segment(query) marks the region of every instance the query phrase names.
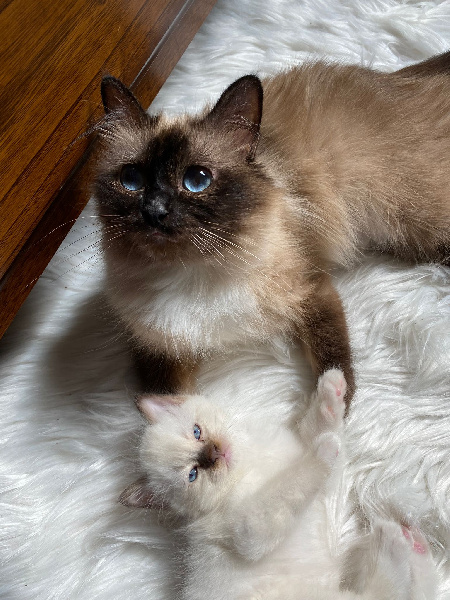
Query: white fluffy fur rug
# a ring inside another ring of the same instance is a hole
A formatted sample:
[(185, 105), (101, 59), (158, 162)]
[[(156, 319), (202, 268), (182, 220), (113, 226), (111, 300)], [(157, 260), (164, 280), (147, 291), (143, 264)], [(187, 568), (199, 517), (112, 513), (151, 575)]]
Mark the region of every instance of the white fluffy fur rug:
[[(114, 333), (102, 293), (102, 266), (93, 207), (89, 205), (32, 293), (0, 345), (1, 454), (0, 459), (0, 595), (1, 599), (166, 600), (170, 538), (146, 511), (132, 511), (116, 503), (119, 494), (136, 476), (135, 456), (141, 422), (132, 401), (136, 386), (123, 340)], [(440, 599), (450, 598), (450, 339), (450, 270), (434, 265), (412, 267), (382, 258), (370, 258), (352, 272), (335, 274), (348, 313), (359, 388), (347, 424), (349, 462), (341, 497), (354, 501), (369, 520), (378, 513), (421, 526), (432, 542), (441, 577)], [(450, 1), (437, 0), (220, 0), (152, 107), (176, 111), (197, 109), (206, 99), (213, 99), (235, 78), (247, 72), (271, 73), (292, 63), (316, 56), (393, 70), (450, 48)], [(309, 385), (307, 371), (296, 373), (293, 358), (281, 345), (275, 354), (264, 350), (213, 364), (201, 380), (204, 390), (225, 402), (236, 395), (244, 407), (253, 407), (270, 422), (284, 420), (291, 404)], [(350, 539), (357, 519), (346, 502), (330, 502), (330, 538), (339, 533)]]

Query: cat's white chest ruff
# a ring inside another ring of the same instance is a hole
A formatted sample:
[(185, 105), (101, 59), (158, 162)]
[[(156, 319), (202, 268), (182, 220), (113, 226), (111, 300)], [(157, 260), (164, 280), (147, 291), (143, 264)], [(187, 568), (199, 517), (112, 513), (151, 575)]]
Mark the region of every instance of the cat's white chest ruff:
[(139, 284), (134, 276), (127, 287), (124, 298), (123, 292), (113, 299), (115, 306), (138, 337), (154, 346), (178, 353), (188, 350), (195, 353), (202, 353), (212, 351), (222, 351), (232, 344), (243, 341), (247, 338), (259, 337), (262, 325), (261, 312), (255, 295), (248, 281), (243, 278), (224, 278), (222, 273), (210, 272), (204, 266), (173, 267), (162, 274), (155, 269), (144, 276), (140, 273)]

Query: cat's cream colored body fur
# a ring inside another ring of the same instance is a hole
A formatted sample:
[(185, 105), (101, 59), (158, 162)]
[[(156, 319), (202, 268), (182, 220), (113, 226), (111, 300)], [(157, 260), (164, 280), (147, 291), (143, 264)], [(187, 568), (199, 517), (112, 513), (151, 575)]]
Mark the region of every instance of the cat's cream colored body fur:
[(294, 204), (299, 212), (298, 224), (305, 224), (316, 238), (314, 243), (321, 256), (332, 264), (351, 263), (368, 240), (373, 247), (385, 248), (412, 258), (435, 258), (437, 246), (450, 242), (450, 197), (448, 193), (450, 156), (450, 107), (447, 100), (450, 89), (450, 82), (447, 74), (418, 79), (378, 73), (365, 69), (316, 63), (307, 64), (267, 80), (264, 86), (264, 109), (258, 155), (264, 163), (270, 165), (282, 182), (281, 187), (295, 194)]
[[(450, 262), (450, 78), (445, 70), (450, 54), (396, 73), (385, 74), (354, 66), (308, 63), (260, 82), (255, 76), (243, 77), (228, 88), (214, 107), (198, 117), (148, 117), (128, 90), (115, 80), (108, 79), (102, 88), (107, 119), (101, 128), (98, 195), (102, 207), (117, 213), (117, 223), (105, 231), (104, 246), (108, 269), (108, 295), (114, 308), (152, 364), (146, 370), (159, 380), (154, 389), (173, 391), (192, 389), (198, 359), (212, 352), (230, 350), (245, 342), (258, 343), (280, 336), (303, 345), (317, 375), (334, 366), (344, 369), (351, 397), (354, 387), (351, 354), (344, 313), (330, 276), (332, 267), (352, 264), (367, 249), (379, 250), (417, 261)], [(209, 171), (210, 183), (198, 193), (187, 189), (184, 178), (191, 168)], [(121, 175), (130, 163), (140, 173), (136, 191), (122, 186)]]

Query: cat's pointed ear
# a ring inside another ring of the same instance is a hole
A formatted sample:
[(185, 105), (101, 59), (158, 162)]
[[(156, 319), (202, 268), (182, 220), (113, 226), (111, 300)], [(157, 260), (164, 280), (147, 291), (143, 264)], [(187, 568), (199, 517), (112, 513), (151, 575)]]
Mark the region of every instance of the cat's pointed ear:
[(159, 503), (155, 501), (154, 495), (148, 486), (148, 482), (146, 477), (142, 477), (136, 481), (125, 489), (119, 497), (119, 502), (125, 506), (137, 508), (160, 508)]
[(172, 411), (176, 407), (180, 405), (185, 401), (186, 397), (179, 395), (143, 395), (136, 398), (135, 403), (138, 409), (145, 418), (151, 423), (155, 423), (165, 414)]
[(263, 96), (263, 89), (260, 79), (253, 75), (247, 75), (234, 82), (224, 91), (216, 104), (207, 117), (212, 119), (220, 126), (224, 127), (233, 136), (236, 147), (244, 153), (246, 158), (250, 160), (254, 158), (259, 137), (260, 125), (262, 116)]
[(146, 114), (139, 102), (132, 93), (120, 80), (110, 76), (106, 76), (102, 78), (101, 87), (101, 96), (106, 114), (115, 113), (123, 117), (139, 122), (146, 118)]

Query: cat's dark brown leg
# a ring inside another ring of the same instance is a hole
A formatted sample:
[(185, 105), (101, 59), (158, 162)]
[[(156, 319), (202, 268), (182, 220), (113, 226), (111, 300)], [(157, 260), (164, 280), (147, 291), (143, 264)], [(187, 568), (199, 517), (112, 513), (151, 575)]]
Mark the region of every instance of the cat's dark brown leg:
[(339, 368), (343, 371), (347, 384), (346, 403), (347, 409), (355, 392), (355, 383), (347, 324), (341, 300), (338, 293), (331, 283), (328, 275), (321, 277), (311, 295), (303, 305), (302, 310), (303, 316), (297, 330), (299, 340), (303, 343), (316, 376), (319, 376), (327, 370), (333, 368)]
[(450, 266), (450, 242), (447, 244), (443, 244), (438, 247), (437, 252), (437, 262), (439, 262), (446, 266)]
[(159, 393), (164, 394), (191, 393), (195, 392), (196, 377), (198, 362), (194, 358), (184, 355), (182, 360), (172, 358), (167, 355), (150, 350), (146, 348), (133, 348), (133, 356), (140, 380), (143, 392)]
[(437, 55), (419, 63), (408, 66), (397, 71), (395, 73), (404, 77), (425, 77), (440, 74), (446, 74), (450, 75), (450, 52), (445, 52), (445, 53)]

